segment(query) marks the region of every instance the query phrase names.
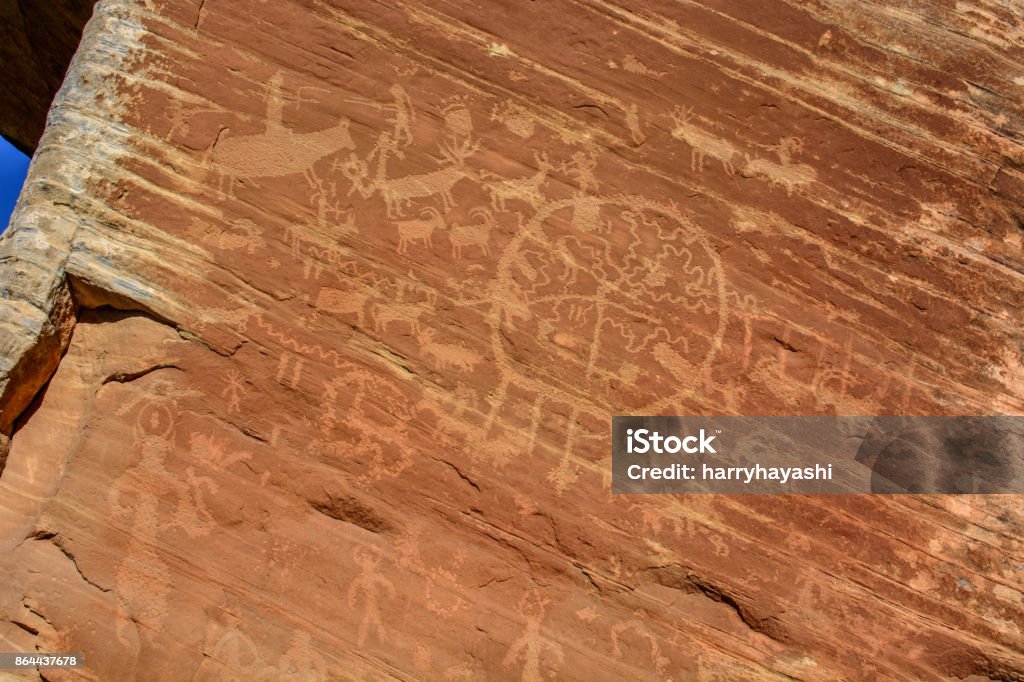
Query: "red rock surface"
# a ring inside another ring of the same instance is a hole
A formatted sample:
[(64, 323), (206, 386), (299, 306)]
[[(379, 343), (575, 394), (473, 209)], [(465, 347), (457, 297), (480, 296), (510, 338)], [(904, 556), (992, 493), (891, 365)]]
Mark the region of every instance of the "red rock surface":
[(41, 2), (26, 2), (22, 0), (0, 0), (0, 63), (5, 67), (0, 83), (0, 134), (25, 153), (31, 155), (43, 131), (46, 115), (54, 95), (61, 85), (69, 62), (79, 43), (83, 27), (91, 15), (95, 0), (48, 0)]
[(671, 2), (424, 3), (107, 0), (100, 2), (54, 108), (11, 231), (0, 242), (0, 431), (9, 450), (0, 486), (0, 650), (85, 651), (84, 673), (49, 671), (46, 679), (808, 679), (1021, 679), (1024, 674), (1024, 520), (1018, 497), (634, 497), (609, 494), (611, 414), (1022, 414), (1024, 32), (1019, 4), (972, 0), (957, 3)]

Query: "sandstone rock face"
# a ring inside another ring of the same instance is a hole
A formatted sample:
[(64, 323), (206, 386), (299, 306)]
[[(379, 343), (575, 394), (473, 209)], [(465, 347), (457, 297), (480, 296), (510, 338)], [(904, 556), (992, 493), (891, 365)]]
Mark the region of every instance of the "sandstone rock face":
[(64, 78), (66, 68), (79, 43), (83, 26), (90, 17), (95, 0), (48, 0), (44, 2), (28, 2), (16, 0), (0, 0), (0, 61), (4, 66), (5, 73), (0, 85), (0, 101), (4, 102), (0, 115), (0, 133), (26, 154), (31, 154), (39, 140), (50, 104)]
[(378, 4), (359, 1), (101, 0), (53, 108), (12, 227), (0, 242), (0, 439), (8, 450), (0, 488), (0, 649), (86, 652), (85, 672), (47, 672), (47, 679), (809, 679), (1020, 679), (1024, 674), (1024, 516), (1016, 497), (639, 497), (610, 495), (609, 418), (615, 414), (1020, 414), (1024, 409), (1021, 314), (1024, 297), (1024, 34), (1019, 6), (987, 0), (956, 3), (600, 2)]

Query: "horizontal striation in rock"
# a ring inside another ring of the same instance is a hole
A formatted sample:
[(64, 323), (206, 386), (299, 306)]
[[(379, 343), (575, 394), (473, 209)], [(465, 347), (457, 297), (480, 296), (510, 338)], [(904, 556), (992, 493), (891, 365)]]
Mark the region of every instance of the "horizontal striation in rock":
[(1016, 497), (612, 497), (607, 432), (612, 414), (1014, 414), (1024, 409), (1022, 121), (1024, 32), (1018, 14), (999, 3), (667, 2), (424, 3), (101, 1), (55, 108), (0, 262), (6, 299), (53, 301), (64, 286), (78, 307), (61, 362), (29, 363), (27, 354), (43, 337), (1, 317), (0, 336), (16, 367), (36, 367), (33, 405), (9, 405), (11, 448), (0, 481), (1, 568), (12, 578), (0, 592), (0, 636), (9, 648), (87, 651), (88, 672), (101, 678), (308, 678), (851, 679), (1013, 678), (1024, 674), (1024, 521)]

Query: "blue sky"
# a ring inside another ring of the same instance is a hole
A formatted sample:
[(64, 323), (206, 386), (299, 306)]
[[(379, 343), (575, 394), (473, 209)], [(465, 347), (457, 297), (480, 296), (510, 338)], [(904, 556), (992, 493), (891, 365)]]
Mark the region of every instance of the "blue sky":
[(29, 163), (29, 158), (24, 155), (3, 138), (0, 136), (0, 233), (6, 228), (11, 214), (24, 181)]

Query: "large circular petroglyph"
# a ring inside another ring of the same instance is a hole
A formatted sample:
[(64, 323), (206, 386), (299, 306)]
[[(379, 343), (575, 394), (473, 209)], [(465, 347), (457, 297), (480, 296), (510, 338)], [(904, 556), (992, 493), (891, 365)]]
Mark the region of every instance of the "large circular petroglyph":
[(624, 408), (637, 409), (652, 403), (652, 398), (676, 395), (681, 387), (700, 382), (718, 350), (726, 323), (725, 286), (721, 262), (701, 230), (671, 205), (636, 196), (597, 197), (577, 194), (574, 198), (548, 203), (523, 224), (500, 258), (491, 297), (497, 307), (491, 346), (508, 382), (529, 384), (546, 393), (555, 388), (572, 395), (586, 385), (588, 392)]

